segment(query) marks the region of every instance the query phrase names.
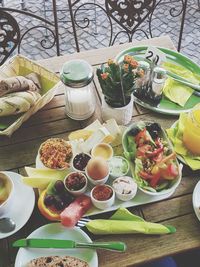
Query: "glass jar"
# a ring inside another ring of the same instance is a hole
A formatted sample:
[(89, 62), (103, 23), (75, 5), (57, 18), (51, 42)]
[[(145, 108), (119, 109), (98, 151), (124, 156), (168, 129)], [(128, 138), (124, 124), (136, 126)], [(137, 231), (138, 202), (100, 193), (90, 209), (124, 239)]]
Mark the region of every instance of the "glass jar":
[(93, 113), (95, 109), (95, 99), (93, 89), (94, 91), (93, 80), (94, 75), (92, 67), (87, 61), (76, 59), (78, 60), (73, 60), (66, 62), (63, 66), (60, 77), (62, 82), (65, 84), (65, 102), (66, 114), (71, 118), (77, 120), (84, 120), (90, 117)]
[(196, 155), (200, 155), (200, 104), (199, 104), (195, 106), (187, 115), (186, 121), (184, 126), (185, 126), (183, 134), (183, 142), (187, 149), (192, 153)]

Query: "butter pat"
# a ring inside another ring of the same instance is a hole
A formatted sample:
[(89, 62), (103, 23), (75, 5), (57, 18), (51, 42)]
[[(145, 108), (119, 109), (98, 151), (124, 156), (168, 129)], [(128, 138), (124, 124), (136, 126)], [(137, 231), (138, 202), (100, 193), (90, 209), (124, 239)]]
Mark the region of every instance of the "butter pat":
[(106, 143), (112, 142), (114, 139), (110, 134), (110, 133), (105, 127), (101, 127), (91, 135), (84, 143), (80, 145), (82, 152), (89, 153), (92, 148), (96, 145), (103, 142)]

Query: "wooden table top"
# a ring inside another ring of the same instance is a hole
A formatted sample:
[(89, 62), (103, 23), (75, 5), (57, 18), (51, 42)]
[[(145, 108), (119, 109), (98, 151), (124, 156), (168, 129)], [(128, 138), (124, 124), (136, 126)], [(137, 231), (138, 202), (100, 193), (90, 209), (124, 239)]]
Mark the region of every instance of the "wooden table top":
[[(192, 205), (192, 194), (194, 187), (199, 179), (199, 172), (193, 172), (184, 166), (183, 171), (183, 178), (175, 193), (169, 198), (152, 204), (148, 204), (133, 208), (130, 210), (144, 217), (146, 221), (156, 222), (160, 222), (164, 224), (171, 224), (177, 228), (177, 233), (170, 235), (154, 236), (138, 235), (134, 234), (130, 235), (102, 236), (99, 240), (104, 241), (112, 240), (125, 242), (128, 248), (125, 253), (115, 253), (108, 251), (98, 250), (99, 267), (135, 266), (168, 255), (172, 255), (176, 254), (200, 247), (200, 224), (194, 213)], [(4, 137), (0, 137), (0, 170), (8, 170), (22, 174), (24, 174), (23, 166), (34, 166), (36, 155), (40, 144), (49, 137), (59, 137), (67, 139), (69, 133), (80, 128), (84, 128), (97, 118), (101, 121), (99, 84), (96, 78), (94, 80), (97, 91), (97, 107), (94, 115), (89, 119), (85, 121), (75, 121), (65, 116), (64, 107), (64, 97), (62, 91), (58, 92), (54, 99), (41, 110), (34, 115), (17, 130), (11, 138)], [(51, 70), (58, 73), (65, 61), (77, 58), (81, 58), (86, 60), (95, 67), (111, 58), (115, 57), (118, 53), (128, 47), (140, 45), (155, 45), (171, 49), (175, 49), (173, 44), (169, 37), (160, 37), (153, 39), (135, 42), (111, 47), (88, 51), (42, 60), (39, 63)], [(34, 211), (31, 217), (24, 227), (15, 234), (7, 238), (0, 240), (0, 266), (7, 267), (14, 265), (17, 249), (12, 248), (12, 242), (20, 238), (25, 237), (40, 226), (49, 223), (39, 213), (36, 204)], [(163, 115), (151, 112), (136, 105), (134, 105), (132, 121), (149, 120), (159, 122), (165, 128), (170, 127), (178, 117)]]

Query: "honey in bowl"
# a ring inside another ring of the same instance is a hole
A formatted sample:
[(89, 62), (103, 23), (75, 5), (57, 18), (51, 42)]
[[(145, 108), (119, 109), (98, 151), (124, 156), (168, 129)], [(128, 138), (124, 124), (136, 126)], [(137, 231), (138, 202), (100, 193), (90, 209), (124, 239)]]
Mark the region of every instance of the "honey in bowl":
[(7, 178), (7, 176), (2, 173), (0, 173), (0, 206), (7, 200), (10, 194), (12, 189), (12, 185), (11, 181)]
[(183, 142), (186, 147), (192, 154), (196, 155), (200, 155), (200, 105), (198, 104), (199, 105), (195, 106), (193, 110), (188, 113), (184, 130), (183, 135)]
[(109, 144), (105, 143), (101, 143), (97, 145), (92, 149), (91, 153), (92, 157), (100, 157), (104, 159), (105, 160), (110, 160), (113, 155), (113, 150), (111, 146)]

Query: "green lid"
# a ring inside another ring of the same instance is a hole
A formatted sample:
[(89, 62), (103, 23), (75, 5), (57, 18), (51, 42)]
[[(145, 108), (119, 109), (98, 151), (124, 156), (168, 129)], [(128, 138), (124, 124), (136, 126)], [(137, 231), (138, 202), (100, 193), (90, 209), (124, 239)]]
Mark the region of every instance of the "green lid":
[(62, 68), (60, 78), (62, 82), (66, 85), (70, 87), (78, 88), (83, 87), (90, 83), (92, 80), (94, 75), (92, 66), (87, 62), (87, 61), (78, 59), (76, 60), (72, 60), (65, 63)]

